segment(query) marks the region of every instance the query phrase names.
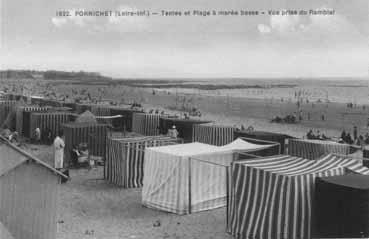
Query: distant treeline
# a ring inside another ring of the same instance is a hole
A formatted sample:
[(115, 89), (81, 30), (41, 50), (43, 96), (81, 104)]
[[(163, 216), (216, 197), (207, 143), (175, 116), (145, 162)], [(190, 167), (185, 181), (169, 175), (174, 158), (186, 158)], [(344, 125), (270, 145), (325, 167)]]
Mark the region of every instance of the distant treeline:
[(77, 72), (55, 71), (53, 70), (47, 71), (25, 70), (4, 70), (0, 72), (0, 77), (3, 79), (39, 79), (41, 78), (47, 80), (67, 80), (84, 81), (88, 82), (89, 81), (109, 81), (113, 78), (103, 76), (99, 73), (95, 72), (89, 72), (81, 71)]
[(254, 84), (250, 85), (244, 84), (214, 84), (208, 83), (210, 79), (205, 83), (203, 82), (199, 84), (192, 81), (194, 80), (188, 80), (152, 79), (115, 79), (101, 75), (100, 73), (94, 72), (87, 72), (83, 71), (73, 72), (51, 70), (47, 71), (23, 70), (5, 70), (0, 72), (0, 77), (3, 79), (41, 79), (54, 81), (54, 84), (61, 84), (88, 85), (108, 85), (112, 86), (123, 85), (134, 87), (149, 88), (181, 88), (190, 89), (209, 90), (232, 89), (257, 89), (280, 88), (292, 88), (297, 86), (297, 84)]

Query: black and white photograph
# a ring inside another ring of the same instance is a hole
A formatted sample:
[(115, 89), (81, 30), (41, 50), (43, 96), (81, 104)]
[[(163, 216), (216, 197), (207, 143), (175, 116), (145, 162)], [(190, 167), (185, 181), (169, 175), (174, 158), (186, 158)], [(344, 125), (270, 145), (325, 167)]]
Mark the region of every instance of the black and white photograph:
[(0, 239), (292, 239), (369, 238), (369, 0), (359, 0), (95, 0), (0, 0)]

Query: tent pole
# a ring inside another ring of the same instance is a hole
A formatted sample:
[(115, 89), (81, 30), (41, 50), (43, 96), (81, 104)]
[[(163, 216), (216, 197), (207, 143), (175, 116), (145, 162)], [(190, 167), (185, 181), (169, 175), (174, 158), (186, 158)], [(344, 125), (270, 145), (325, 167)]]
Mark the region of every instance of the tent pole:
[(188, 194), (189, 196), (188, 201), (189, 205), (188, 206), (188, 213), (191, 214), (191, 158), (189, 158), (188, 163), (188, 186), (189, 194)]
[(226, 228), (228, 228), (229, 218), (228, 219), (229, 213), (229, 166), (227, 166), (225, 167), (226, 171)]

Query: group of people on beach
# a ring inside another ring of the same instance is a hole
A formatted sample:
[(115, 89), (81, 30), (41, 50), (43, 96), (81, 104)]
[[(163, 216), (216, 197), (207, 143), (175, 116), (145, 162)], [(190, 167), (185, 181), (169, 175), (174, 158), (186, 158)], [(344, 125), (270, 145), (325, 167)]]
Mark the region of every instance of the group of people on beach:
[(340, 137), (340, 142), (349, 144), (353, 144), (359, 146), (369, 145), (369, 133), (366, 133), (364, 136), (360, 134), (359, 136), (357, 126), (354, 126), (353, 131), (353, 138), (350, 133), (351, 132), (345, 132), (347, 131), (343, 130)]
[[(364, 135), (359, 135), (358, 132), (357, 126), (354, 126), (353, 131), (351, 136), (350, 132), (343, 130), (338, 141), (339, 143), (343, 143), (353, 145), (362, 146), (369, 145), (369, 133), (367, 133), (363, 136)], [(310, 139), (327, 140), (331, 138), (327, 137), (324, 133), (322, 133), (318, 130), (317, 129), (315, 134), (311, 128), (306, 135), (306, 139)]]
[(330, 138), (328, 137), (323, 133), (322, 133), (318, 130), (317, 129), (315, 134), (312, 129), (310, 129), (307, 134), (306, 137), (307, 139), (311, 139), (326, 140)]

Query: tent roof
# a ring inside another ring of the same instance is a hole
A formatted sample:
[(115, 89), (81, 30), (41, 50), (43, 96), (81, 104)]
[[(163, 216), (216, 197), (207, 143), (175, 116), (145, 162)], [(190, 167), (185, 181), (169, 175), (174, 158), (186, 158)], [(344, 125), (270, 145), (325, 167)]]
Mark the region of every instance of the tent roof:
[(246, 141), (240, 138), (237, 138), (237, 139), (230, 143), (226, 145), (219, 147), (225, 150), (235, 150), (250, 151), (259, 149), (263, 149), (268, 148), (274, 146), (270, 144), (262, 144), (264, 145), (258, 144), (254, 144)]
[(87, 110), (88, 111), (86, 111), (78, 116), (75, 121), (77, 123), (97, 123), (95, 116), (91, 112)]
[(237, 130), (239, 131), (235, 131), (243, 134), (259, 136), (273, 136), (289, 138), (295, 138), (291, 136), (290, 135), (278, 133), (263, 131), (251, 131), (241, 130)]
[[(51, 171), (57, 175), (65, 178), (69, 178), (68, 177), (52, 167), (40, 160), (16, 146), (12, 144), (7, 140), (1, 136), (0, 137), (1, 140), (0, 145), (0, 177), (24, 163), (24, 162), (31, 161), (35, 162), (43, 167), (44, 167)], [(6, 155), (6, 157), (3, 156)]]
[(354, 172), (366, 175), (369, 175), (369, 168), (363, 166), (363, 164), (362, 160), (355, 159), (348, 156), (343, 155), (339, 155), (331, 153), (321, 157), (318, 161), (324, 161), (329, 162), (343, 166)]
[(14, 239), (14, 238), (4, 225), (0, 222), (0, 238), (3, 239)]
[(195, 127), (207, 127), (222, 128), (229, 128), (236, 129), (235, 127), (231, 125), (221, 124), (214, 122), (210, 122), (208, 123), (196, 124)]
[(346, 145), (348, 144), (343, 144), (333, 141), (329, 140), (325, 140), (309, 139), (292, 139), (296, 141), (301, 141), (313, 143), (320, 144), (325, 144), (340, 145)]
[(192, 156), (196, 155), (222, 152), (239, 151), (243, 151), (245, 152), (253, 150), (267, 148), (273, 145), (259, 145), (250, 143), (241, 139), (236, 139), (236, 140), (222, 147), (197, 142), (183, 144), (164, 146), (148, 148), (151, 150), (162, 153), (170, 154), (178, 156)]
[(188, 123), (199, 124), (206, 123), (210, 123), (213, 121), (207, 120), (203, 120), (190, 118), (190, 119), (181, 118), (161, 117), (162, 120), (169, 121), (177, 123)]
[(369, 170), (368, 168), (362, 166), (357, 160), (347, 159), (329, 154), (327, 157), (320, 160), (310, 160), (287, 155), (281, 155), (254, 159), (248, 160), (236, 161), (235, 164), (239, 164), (258, 169), (278, 174), (279, 175), (291, 176), (312, 174), (319, 173), (339, 168), (346, 168), (352, 171), (363, 174), (367, 174)]
[(183, 144), (164, 146), (163, 146), (148, 148), (150, 150), (161, 153), (170, 154), (177, 156), (192, 156), (201, 154), (205, 154), (223, 151), (224, 150), (219, 149), (219, 147), (202, 143), (196, 142), (192, 143), (189, 143)]
[(327, 177), (323, 177), (320, 179), (328, 183), (347, 187), (352, 188), (361, 189), (365, 189), (369, 190), (369, 176), (365, 175), (353, 174), (346, 174), (348, 175), (338, 176)]

